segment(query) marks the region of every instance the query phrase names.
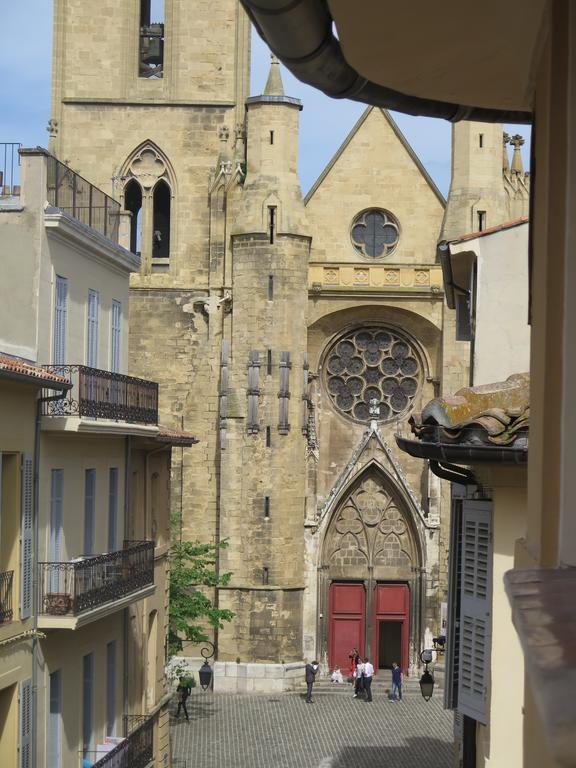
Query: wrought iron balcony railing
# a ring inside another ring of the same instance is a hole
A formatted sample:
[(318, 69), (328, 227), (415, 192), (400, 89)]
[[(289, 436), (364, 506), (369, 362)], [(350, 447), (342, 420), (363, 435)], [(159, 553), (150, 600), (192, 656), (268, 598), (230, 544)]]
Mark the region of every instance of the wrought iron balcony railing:
[[(154, 756), (153, 744), (154, 716), (139, 716), (134, 728), (127, 733), (124, 739), (105, 740), (105, 744), (99, 745), (97, 752), (85, 752), (83, 756), (89, 759), (96, 760), (93, 764), (93, 768), (146, 768), (152, 760)], [(111, 748), (102, 755), (109, 746)]]
[(45, 369), (66, 377), (72, 381), (73, 387), (67, 393), (64, 399), (44, 403), (44, 415), (53, 416), (75, 416), (154, 425), (158, 423), (158, 383), (125, 375), (81, 365), (46, 365)]
[(94, 609), (106, 603), (119, 599), (154, 584), (154, 542), (146, 541), (137, 542), (125, 541), (123, 550), (100, 555), (78, 558), (69, 562), (39, 562), (39, 613), (44, 615), (63, 616), (76, 616), (85, 611)]
[(0, 199), (5, 198), (17, 198), (21, 195), (20, 178), (20, 158), (18, 151), (22, 144), (18, 142), (0, 142)]
[(13, 619), (12, 598), (13, 571), (8, 571), (6, 572), (0, 572), (0, 624), (9, 622)]
[(120, 204), (53, 156), (47, 155), (47, 198), (50, 205), (60, 209), (74, 218), (96, 230), (114, 242), (118, 243)]

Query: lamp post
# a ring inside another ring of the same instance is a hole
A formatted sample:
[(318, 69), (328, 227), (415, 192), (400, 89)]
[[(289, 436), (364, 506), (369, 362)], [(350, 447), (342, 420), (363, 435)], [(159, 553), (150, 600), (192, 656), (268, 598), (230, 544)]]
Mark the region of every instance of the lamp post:
[(425, 649), (420, 654), (420, 659), (425, 665), (425, 670), (420, 680), (420, 686), (422, 695), (425, 701), (429, 701), (432, 696), (434, 687), (434, 677), (428, 670), (428, 665), (433, 659), (433, 651), (430, 649)]
[(213, 671), (208, 661), (208, 659), (213, 657), (215, 653), (215, 647), (210, 641), (204, 641), (204, 646), (201, 650), (201, 654), (204, 659), (204, 662), (199, 671), (199, 679), (202, 690), (205, 691), (212, 685), (213, 675)]

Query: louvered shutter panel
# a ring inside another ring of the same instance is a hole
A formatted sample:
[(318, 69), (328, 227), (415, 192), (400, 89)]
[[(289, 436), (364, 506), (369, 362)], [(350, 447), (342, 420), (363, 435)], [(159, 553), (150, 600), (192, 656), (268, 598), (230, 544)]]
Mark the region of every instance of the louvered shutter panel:
[(99, 296), (97, 291), (89, 290), (88, 295), (87, 322), (86, 364), (90, 367), (96, 368), (98, 361), (98, 326), (99, 304)]
[(61, 681), (61, 670), (57, 670), (49, 675), (49, 711), (47, 741), (47, 768), (61, 768), (62, 764), (61, 757), (62, 708)]
[(469, 716), (482, 723), (487, 724), (486, 704), (491, 641), (492, 554), (491, 539), (491, 502), (462, 500), (462, 567), (459, 672), (458, 708), (461, 713)]
[(107, 644), (106, 678), (107, 676), (106, 687), (106, 736), (112, 736), (116, 735), (116, 680), (117, 676), (116, 671), (116, 641), (114, 640)]
[(54, 331), (53, 346), (53, 363), (59, 365), (64, 365), (66, 361), (67, 318), (68, 288), (67, 279), (56, 275), (55, 298)]
[(118, 468), (109, 468), (109, 497), (108, 520), (108, 552), (116, 551), (117, 547), (117, 521), (118, 517), (117, 513), (118, 509)]
[[(63, 469), (52, 469), (51, 474), (50, 522), (49, 558), (50, 562), (62, 562), (63, 556)], [(50, 592), (61, 592), (59, 582), (59, 572), (56, 568), (50, 570)]]
[(96, 469), (87, 469), (85, 472), (85, 493), (84, 516), (84, 555), (92, 555), (94, 551), (95, 515), (95, 501), (96, 473)]
[(33, 460), (31, 455), (25, 454), (22, 459), (21, 478), (21, 590), (20, 613), (21, 619), (30, 618), (32, 609), (33, 585), (33, 476)]
[(450, 545), (448, 597), (448, 614), (446, 640), (445, 667), (444, 708), (449, 709), (457, 708), (458, 702), (458, 686), (460, 643), (460, 606), (461, 584), (462, 546), (462, 506), (466, 493), (466, 488), (452, 483), (452, 506), (450, 528)]
[(20, 710), (19, 714), (20, 720), (20, 733), (19, 768), (31, 768), (32, 763), (30, 735), (31, 729), (32, 686), (31, 679), (27, 678), (20, 682)]
[(111, 372), (120, 372), (120, 353), (121, 331), (121, 302), (113, 299), (112, 306), (111, 346)]

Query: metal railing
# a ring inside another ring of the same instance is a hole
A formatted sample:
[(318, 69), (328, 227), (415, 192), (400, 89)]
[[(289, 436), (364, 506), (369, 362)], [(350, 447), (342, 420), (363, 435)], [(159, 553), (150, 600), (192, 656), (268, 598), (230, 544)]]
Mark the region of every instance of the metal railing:
[(0, 624), (9, 622), (13, 619), (12, 599), (13, 571), (7, 571), (5, 572), (0, 572)]
[(154, 542), (148, 541), (134, 542), (125, 540), (123, 550), (95, 556), (89, 556), (68, 562), (39, 562), (39, 613), (44, 615), (75, 616), (87, 610), (93, 609), (108, 602), (119, 599), (154, 583)]
[(81, 222), (93, 228), (114, 242), (118, 243), (120, 204), (53, 156), (47, 155), (47, 197), (49, 204), (61, 210)]
[(75, 416), (154, 425), (158, 423), (158, 383), (112, 372), (81, 365), (46, 365), (44, 369), (70, 379), (73, 385), (62, 400), (44, 402), (44, 416)]
[[(145, 768), (154, 758), (153, 740), (154, 722), (155, 716), (141, 716), (139, 724), (121, 741), (93, 764), (93, 768)], [(83, 753), (85, 757), (93, 759), (98, 755), (94, 752)]]
[(20, 181), (20, 156), (18, 151), (22, 145), (18, 142), (0, 142), (0, 197), (19, 197), (21, 192)]

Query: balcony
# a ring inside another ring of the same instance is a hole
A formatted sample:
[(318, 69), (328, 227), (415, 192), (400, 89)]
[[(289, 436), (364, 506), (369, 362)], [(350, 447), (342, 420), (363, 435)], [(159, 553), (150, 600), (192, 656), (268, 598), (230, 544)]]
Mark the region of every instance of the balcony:
[(13, 618), (12, 599), (13, 571), (8, 571), (6, 572), (0, 572), (0, 625), (10, 622)]
[(43, 415), (51, 417), (77, 417), (81, 419), (100, 420), (155, 426), (158, 422), (158, 383), (81, 365), (48, 365), (44, 369), (70, 379), (73, 385), (64, 399), (44, 403)]
[(77, 558), (69, 562), (39, 562), (39, 626), (43, 628), (76, 629), (90, 622), (101, 618), (153, 593), (154, 589), (154, 541), (125, 541), (123, 550), (100, 555)]
[(92, 768), (146, 768), (153, 759), (153, 740), (154, 716), (125, 716), (125, 730), (127, 734), (125, 738), (109, 737), (105, 739), (103, 744), (99, 744), (95, 752), (88, 752), (85, 756), (90, 760), (95, 760)]
[(75, 219), (97, 231), (115, 243), (118, 244), (120, 204), (95, 186), (51, 155), (47, 154), (47, 199), (50, 205), (62, 211)]

